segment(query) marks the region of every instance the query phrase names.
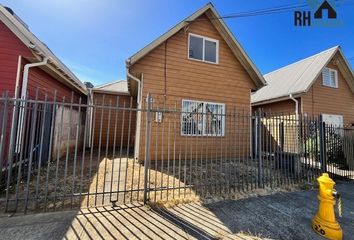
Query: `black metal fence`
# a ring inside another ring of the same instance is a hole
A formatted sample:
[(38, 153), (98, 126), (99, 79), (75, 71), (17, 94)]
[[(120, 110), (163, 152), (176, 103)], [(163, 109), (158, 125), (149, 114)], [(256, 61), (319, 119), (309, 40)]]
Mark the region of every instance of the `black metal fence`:
[(54, 99), (49, 101), (47, 96), (37, 100), (11, 98), (5, 94), (0, 99), (0, 162), (1, 166), (0, 179), (0, 208), (6, 212), (48, 211), (72, 208), (120, 204), (138, 201), (153, 202), (183, 202), (200, 198), (205, 199), (235, 198), (256, 192), (284, 188), (288, 189), (300, 183), (312, 182), (324, 171), (329, 172), (333, 178), (354, 179), (354, 129), (326, 124), (319, 117), (312, 117), (281, 114), (273, 115), (262, 113), (253, 114), (221, 104), (188, 100), (168, 105), (152, 102), (150, 96), (141, 106), (133, 107), (132, 101), (116, 104), (111, 101), (87, 103), (81, 100), (65, 102)]

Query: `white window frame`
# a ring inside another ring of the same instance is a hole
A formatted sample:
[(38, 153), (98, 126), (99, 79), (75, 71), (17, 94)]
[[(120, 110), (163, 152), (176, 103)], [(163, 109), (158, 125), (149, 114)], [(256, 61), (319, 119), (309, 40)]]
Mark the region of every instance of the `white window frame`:
[[(187, 57), (189, 60), (193, 60), (196, 61), (209, 63), (214, 64), (219, 64), (219, 40), (215, 39), (214, 39), (200, 35), (192, 33), (189, 33), (188, 38), (188, 46)], [(202, 60), (190, 57), (189, 55), (190, 49), (190, 37), (192, 36), (204, 39), (203, 40), (202, 53)], [(213, 42), (217, 43), (216, 44), (216, 62), (209, 61), (205, 60), (205, 40)]]
[[(338, 127), (343, 127), (344, 125), (344, 120), (343, 115), (333, 114), (322, 113), (322, 118), (325, 123), (331, 125)], [(329, 121), (331, 118), (336, 118), (340, 120), (340, 123), (338, 124), (334, 124), (333, 122)]]
[(328, 87), (334, 88), (338, 88), (338, 72), (337, 70), (326, 67), (322, 70), (328, 70), (329, 72), (329, 78), (331, 78), (331, 73), (334, 73), (335, 79), (335, 84), (334, 86), (326, 83), (323, 73), (322, 71), (322, 85)]
[[(207, 136), (214, 137), (224, 137), (225, 135), (226, 113), (225, 104), (223, 103), (219, 103), (207, 101), (194, 100), (188, 99), (182, 99), (181, 116), (181, 126), (180, 133), (181, 131), (181, 136), (188, 136), (203, 137)], [(187, 134), (183, 133), (183, 114), (185, 113), (183, 110), (183, 108), (184, 102), (203, 103), (203, 109), (201, 115), (202, 113), (203, 121), (203, 125), (202, 134)], [(222, 116), (222, 123), (221, 134), (206, 134), (206, 113), (205, 115), (206, 109), (206, 104), (211, 104), (218, 105), (222, 106), (222, 113), (220, 113)]]

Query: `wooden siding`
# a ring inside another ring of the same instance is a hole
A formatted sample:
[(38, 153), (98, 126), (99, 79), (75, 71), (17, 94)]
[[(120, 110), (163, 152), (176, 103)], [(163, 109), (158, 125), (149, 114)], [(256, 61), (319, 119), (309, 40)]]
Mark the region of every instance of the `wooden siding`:
[[(18, 59), (22, 55), (19, 84), (21, 90), (24, 65), (30, 62), (25, 59), (32, 59), (35, 57), (30, 49), (19, 39), (17, 37), (4, 23), (0, 21), (0, 95), (5, 91), (8, 91), (10, 97), (13, 97), (15, 93), (16, 83), (16, 79), (18, 64)], [(45, 96), (45, 93), (48, 93), (48, 100), (52, 102), (55, 89), (57, 92), (57, 101), (62, 102), (65, 96), (65, 102), (70, 102), (72, 93), (73, 93), (73, 102), (78, 103), (80, 96), (82, 99), (82, 103), (86, 103), (86, 96), (63, 83), (61, 79), (58, 79), (50, 75), (39, 67), (30, 68), (29, 72), (27, 89), (28, 95), (30, 99), (35, 99), (37, 87), (39, 91), (38, 99), (44, 100)], [(60, 124), (59, 118), (55, 123), (55, 137), (58, 133), (64, 141), (67, 137), (66, 133), (70, 127), (74, 127), (75, 124), (68, 121), (63, 123), (63, 128), (61, 132), (59, 132), (58, 124)], [(12, 122), (12, 114), (10, 109), (7, 115), (7, 127), (5, 147), (5, 151), (3, 161), (7, 161), (7, 154), (9, 143), (9, 138)], [(58, 138), (54, 138), (53, 146), (59, 146)], [(71, 141), (69, 150), (73, 149), (76, 141)], [(60, 149), (60, 156), (64, 154), (64, 150)], [(53, 152), (57, 151), (56, 147), (54, 147)]]
[[(294, 114), (295, 112), (295, 102), (292, 100), (285, 100), (283, 101), (266, 104), (254, 106), (252, 107), (252, 111), (254, 112), (260, 110), (261, 110), (266, 113), (277, 114), (281, 115)], [(299, 98), (296, 99), (299, 101), (299, 114), (301, 110), (301, 99)]]
[[(122, 110), (124, 109), (117, 110), (113, 109), (111, 110), (98, 107), (95, 112), (93, 118), (93, 124), (92, 128), (93, 138), (94, 147), (107, 147), (107, 139), (108, 141), (108, 147), (113, 147), (114, 145), (119, 153), (120, 146), (124, 147), (128, 147), (128, 142), (130, 150), (133, 150), (135, 137), (136, 117), (136, 111)], [(125, 95), (101, 93), (94, 92), (93, 95), (93, 101), (96, 106), (110, 106), (124, 108), (136, 108), (136, 101), (132, 97)], [(101, 129), (101, 123), (102, 125), (102, 132)], [(110, 114), (110, 120), (108, 119)], [(101, 142), (99, 141), (101, 136)]]
[[(78, 104), (80, 96), (82, 103), (86, 103), (86, 96), (74, 90), (53, 77), (40, 68), (36, 67), (29, 70), (28, 82), (27, 89), (29, 98), (35, 99), (36, 90), (38, 89), (39, 93), (39, 99), (44, 99), (45, 94), (47, 94), (50, 101), (52, 101), (54, 96), (54, 92), (57, 91), (57, 101), (71, 102), (71, 98), (73, 95), (73, 102)], [(26, 61), (24, 61), (24, 64), (29, 63)]]
[(322, 73), (318, 78), (311, 88), (303, 97), (303, 112), (309, 115), (330, 114), (343, 115), (344, 123), (346, 124), (350, 124), (354, 123), (354, 95), (345, 79), (344, 79), (337, 66), (335, 66), (332, 62), (328, 64), (328, 68), (336, 69), (338, 72), (338, 88), (334, 88), (328, 87), (322, 85)]
[(0, 92), (9, 91), (9, 95), (13, 96), (15, 89), (18, 60), (19, 55), (22, 55), (24, 57), (30, 57), (32, 56), (31, 52), (4, 23), (0, 20)]
[[(250, 113), (250, 94), (251, 90), (256, 88), (254, 83), (244, 68), (236, 58), (209, 19), (204, 14), (202, 16), (180, 31), (156, 48), (132, 66), (130, 70), (137, 76), (143, 73), (144, 78), (143, 83), (142, 96), (146, 97), (148, 93), (152, 94), (154, 101), (154, 106), (161, 108), (176, 107), (180, 110), (182, 99), (199, 100), (220, 103), (224, 103), (226, 107), (226, 113), (236, 110), (240, 112)], [(188, 33), (196, 34), (219, 40), (219, 64), (206, 63), (188, 59)], [(152, 144), (157, 143), (158, 147), (157, 154), (152, 147), (151, 155), (158, 159), (167, 159), (167, 150), (169, 146), (166, 127), (174, 116), (164, 117), (165, 124), (155, 123), (152, 126), (152, 132), (159, 131), (160, 137), (156, 140), (153, 136)], [(199, 144), (209, 146), (210, 151), (219, 151), (220, 138), (210, 137), (208, 143), (204, 142), (207, 138), (203, 137), (198, 137)], [(140, 151), (139, 158), (143, 159), (144, 154), (145, 134), (145, 116), (142, 116), (140, 135)], [(177, 144), (187, 140), (192, 142), (197, 140), (197, 138), (189, 137), (182, 137), (180, 133), (180, 123), (177, 121), (176, 138)], [(236, 138), (231, 132), (230, 126), (226, 123), (225, 135), (222, 139), (231, 144), (231, 139)], [(240, 134), (241, 138), (239, 142), (247, 145), (249, 141), (247, 139), (249, 130), (246, 125), (245, 130), (246, 134)], [(187, 150), (182, 150), (183, 155)], [(157, 130), (157, 125), (160, 125)]]
[[(15, 89), (17, 69), (18, 65), (18, 57), (22, 55), (21, 69), (20, 86), (21, 88), (23, 69), (26, 63), (30, 63), (24, 58), (35, 58), (32, 53), (3, 22), (0, 21), (0, 94), (4, 91), (9, 91), (9, 95), (13, 97)], [(84, 95), (64, 84), (47, 73), (40, 68), (36, 67), (29, 70), (28, 84), (27, 88), (29, 97), (33, 99), (37, 88), (40, 90), (40, 99), (44, 99), (44, 93), (47, 92), (51, 99), (56, 89), (57, 91), (57, 98), (61, 101), (64, 96), (67, 102), (69, 102), (71, 98), (71, 93), (74, 92), (74, 101), (78, 102), (79, 96), (84, 97)]]

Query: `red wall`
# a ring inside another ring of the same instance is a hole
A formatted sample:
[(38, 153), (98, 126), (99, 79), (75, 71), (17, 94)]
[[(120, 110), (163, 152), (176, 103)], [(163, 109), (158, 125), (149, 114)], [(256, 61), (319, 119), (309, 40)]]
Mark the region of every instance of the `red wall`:
[[(23, 57), (32, 58), (34, 57), (32, 53), (3, 22), (0, 21), (0, 96), (5, 91), (9, 91), (9, 95), (13, 97), (15, 89), (18, 60), (19, 54)], [(33, 68), (30, 68), (27, 88), (29, 97), (33, 99), (35, 97), (36, 89), (39, 88), (40, 98), (43, 100), (45, 91), (51, 96), (54, 94), (54, 90), (57, 90), (57, 99), (61, 100), (64, 95), (66, 100), (66, 102), (70, 101), (72, 89), (66, 85), (58, 81), (44, 71), (37, 67)], [(21, 70), (20, 87), (21, 87), (23, 68), (29, 62), (22, 58)], [(80, 96), (84, 97), (85, 96), (77, 91), (74, 95), (75, 95), (74, 101), (77, 102)]]
[[(34, 56), (29, 48), (18, 39), (16, 35), (0, 20), (0, 96), (2, 96), (3, 92), (8, 91), (10, 97), (14, 97), (19, 54), (22, 56), (20, 83), (20, 90), (22, 86), (22, 75), (25, 64), (30, 63), (24, 58), (33, 58)], [(34, 99), (36, 94), (37, 87), (39, 91), (39, 99), (43, 100), (47, 91), (50, 102), (53, 99), (54, 91), (57, 90), (57, 100), (62, 102), (62, 97), (65, 97), (65, 102), (70, 102), (71, 97), (73, 90), (68, 86), (62, 83), (44, 71), (37, 67), (34, 68), (30, 68), (29, 73), (27, 89), (29, 98)], [(0, 166), (7, 161), (7, 156), (9, 144), (9, 139), (12, 120), (12, 107), (8, 105), (6, 113), (4, 111), (3, 102), (0, 101), (0, 135), (4, 135), (4, 142), (2, 153), (0, 151)], [(82, 102), (86, 103), (86, 96), (76, 90), (74, 94), (74, 102), (78, 102), (79, 98), (82, 97)], [(2, 132), (2, 120), (5, 115), (7, 117), (5, 125), (4, 132)]]
[(3, 91), (8, 90), (10, 95), (12, 96), (14, 92), (15, 88), (16, 77), (18, 60), (18, 56), (21, 55), (25, 57), (32, 57), (31, 51), (16, 37), (17, 36), (10, 31), (4, 23), (0, 21), (0, 94), (2, 95)]

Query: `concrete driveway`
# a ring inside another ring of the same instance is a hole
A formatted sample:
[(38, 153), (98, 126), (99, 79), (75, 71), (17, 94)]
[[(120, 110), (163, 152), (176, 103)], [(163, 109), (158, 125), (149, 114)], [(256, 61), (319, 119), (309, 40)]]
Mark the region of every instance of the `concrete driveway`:
[[(150, 209), (140, 204), (109, 208), (101, 208), (51, 213), (28, 215), (21, 215), (0, 218), (0, 239), (7, 239), (147, 239), (324, 239), (311, 231), (310, 222), (317, 209), (317, 191), (303, 191), (290, 193), (279, 193), (268, 196), (256, 197), (240, 200), (224, 201), (212, 204), (191, 203), (182, 205), (169, 209)], [(354, 199), (354, 183), (337, 183), (337, 189), (343, 196), (343, 217), (338, 220), (343, 229), (345, 239), (354, 239)]]

